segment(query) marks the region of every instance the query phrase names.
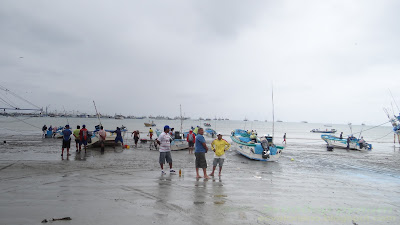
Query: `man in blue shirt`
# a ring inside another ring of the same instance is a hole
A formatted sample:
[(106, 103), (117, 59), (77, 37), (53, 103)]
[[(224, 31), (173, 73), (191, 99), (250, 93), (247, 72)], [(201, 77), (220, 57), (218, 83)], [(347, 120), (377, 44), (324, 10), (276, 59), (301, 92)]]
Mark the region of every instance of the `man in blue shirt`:
[(63, 156), (64, 148), (67, 148), (67, 156), (70, 156), (69, 151), (71, 139), (70, 136), (72, 135), (72, 131), (69, 129), (69, 125), (66, 125), (64, 130), (62, 131), (63, 137), (62, 148), (62, 152), (61, 156)]
[(208, 150), (204, 136), (203, 137), (204, 132), (203, 128), (199, 128), (198, 131), (198, 133), (196, 137), (195, 146), (195, 152), (196, 162), (195, 160), (196, 168), (196, 178), (201, 178), (201, 176), (199, 174), (199, 168), (202, 168), (203, 170), (205, 180), (209, 178), (206, 171), (207, 165), (205, 154)]
[(121, 130), (118, 126), (117, 128), (118, 129), (114, 131), (116, 134), (114, 149), (115, 149), (115, 144), (116, 146), (119, 140), (122, 144), (122, 149), (124, 146), (123, 139), (122, 137)]

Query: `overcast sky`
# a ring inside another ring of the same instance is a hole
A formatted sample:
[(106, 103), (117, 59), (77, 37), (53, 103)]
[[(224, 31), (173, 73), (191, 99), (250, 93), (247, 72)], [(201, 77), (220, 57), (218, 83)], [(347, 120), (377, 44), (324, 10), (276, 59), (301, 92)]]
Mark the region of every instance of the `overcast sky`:
[[(133, 115), (159, 115), (174, 116), (179, 115), (179, 103), (185, 115), (194, 118), (203, 117), (227, 117), (231, 119), (272, 120), (271, 87), (273, 83), (275, 102), (275, 119), (296, 122), (302, 121), (331, 123), (376, 124), (388, 121), (381, 107), (391, 107), (390, 89), (399, 105), (400, 98), (400, 1), (372, 0), (294, 1), (188, 1), (136, 1), (70, 0), (60, 1), (2, 0), (0, 4), (0, 67), (1, 85), (42, 107), (49, 105), (49, 110), (77, 110), (94, 114), (93, 99), (101, 113)], [(0, 100), (0, 108), (5, 105)]]

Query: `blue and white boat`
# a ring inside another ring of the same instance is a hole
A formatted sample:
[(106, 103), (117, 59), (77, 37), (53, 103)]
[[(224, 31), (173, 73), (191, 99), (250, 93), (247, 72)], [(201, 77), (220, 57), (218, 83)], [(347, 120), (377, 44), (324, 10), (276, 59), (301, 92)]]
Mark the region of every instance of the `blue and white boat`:
[[(321, 135), (321, 139), (325, 141), (327, 143), (328, 147), (339, 148), (347, 148), (347, 139), (341, 139), (338, 137), (331, 135)], [(350, 137), (349, 149), (356, 150), (370, 150), (372, 149), (372, 145), (365, 142), (363, 143), (359, 141), (362, 140), (354, 137)]]
[(248, 158), (253, 160), (264, 161), (276, 161), (281, 157), (282, 151), (284, 147), (280, 146), (276, 146), (273, 142), (273, 137), (268, 135), (260, 137), (261, 138), (256, 137), (256, 141), (250, 139), (250, 136), (245, 130), (237, 129), (231, 133), (232, 145), (238, 153)]
[[(175, 138), (170, 137), (171, 139), (171, 151), (184, 150), (188, 148), (189, 147), (187, 141), (180, 136), (179, 132), (178, 131), (178, 135), (179, 136), (175, 135)], [(162, 131), (158, 129), (156, 129), (157, 138), (162, 132)]]
[(205, 134), (207, 136), (214, 138), (216, 135), (216, 131), (210, 128), (206, 128), (205, 131), (204, 135)]

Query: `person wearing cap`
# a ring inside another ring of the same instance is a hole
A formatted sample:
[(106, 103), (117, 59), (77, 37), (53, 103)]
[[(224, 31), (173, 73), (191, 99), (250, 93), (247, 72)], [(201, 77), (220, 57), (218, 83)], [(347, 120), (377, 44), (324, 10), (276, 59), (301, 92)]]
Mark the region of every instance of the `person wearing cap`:
[(189, 147), (189, 154), (192, 154), (193, 153), (194, 145), (196, 139), (196, 135), (194, 134), (192, 130), (190, 130), (188, 135), (187, 136), (187, 140)]
[(170, 164), (169, 165), (170, 169), (170, 173), (175, 173), (175, 172), (172, 168), (172, 160), (170, 144), (172, 139), (171, 138), (169, 134), (170, 128), (168, 125), (164, 126), (164, 132), (162, 132), (156, 140), (159, 145), (160, 145), (159, 149), (160, 153), (159, 161), (161, 169), (161, 173), (162, 175), (166, 174), (164, 171), (164, 165), (165, 161)]
[[(76, 128), (73, 132), (73, 136), (75, 137), (76, 147), (76, 152), (78, 152), (78, 150), (81, 150), (80, 136), (79, 135), (80, 131), (80, 127), (81, 126), (77, 125), (77, 130)], [(79, 148), (78, 146), (79, 144)]]
[(202, 168), (203, 170), (205, 180), (209, 178), (206, 171), (207, 165), (205, 154), (208, 150), (205, 139), (203, 135), (204, 133), (204, 129), (200, 127), (198, 129), (198, 133), (196, 137), (195, 146), (195, 153), (196, 161), (195, 159), (196, 173), (196, 178), (201, 178), (201, 176), (199, 174), (199, 168)]
[[(88, 137), (88, 130), (87, 130), (85, 125), (82, 125), (82, 129), (81, 129), (79, 134), (80, 138), (80, 145), (84, 145), (85, 152), (86, 152)], [(80, 150), (79, 151), (80, 153)]]
[(66, 125), (64, 130), (62, 132), (63, 136), (62, 147), (62, 152), (61, 156), (63, 156), (64, 150), (65, 147), (67, 150), (67, 156), (71, 155), (69, 153), (69, 151), (71, 139), (70, 137), (72, 134), (71, 130), (69, 129), (69, 125)]
[(221, 176), (222, 167), (224, 162), (225, 156), (225, 151), (229, 149), (231, 145), (224, 139), (223, 140), (222, 135), (219, 131), (217, 134), (217, 139), (214, 140), (211, 144), (211, 149), (214, 151), (213, 170), (210, 176), (214, 176), (214, 172), (217, 166), (218, 164), (219, 166), (219, 176)]

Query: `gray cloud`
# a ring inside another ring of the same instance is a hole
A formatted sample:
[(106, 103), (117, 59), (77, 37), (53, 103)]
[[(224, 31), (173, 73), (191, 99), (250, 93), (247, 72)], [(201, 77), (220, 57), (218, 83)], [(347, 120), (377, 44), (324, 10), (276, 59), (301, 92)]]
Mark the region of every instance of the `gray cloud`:
[(399, 71), (399, 16), (396, 10), (400, 4), (395, 1), (279, 1), (113, 1), (9, 1), (1, 2), (0, 13), (0, 70), (2, 84), (18, 93), (28, 93), (26, 97), (39, 105), (45, 106), (51, 104), (53, 108), (93, 112), (92, 100), (96, 100), (100, 111), (111, 114), (118, 113), (141, 115), (177, 115), (181, 103), (187, 116), (196, 117), (229, 117), (233, 119), (242, 119), (246, 116), (251, 119), (271, 120), (271, 82), (275, 88), (276, 117), (286, 121), (335, 122), (380, 123), (386, 119), (381, 107), (390, 105), (389, 87), (395, 96), (400, 96), (395, 80)]

